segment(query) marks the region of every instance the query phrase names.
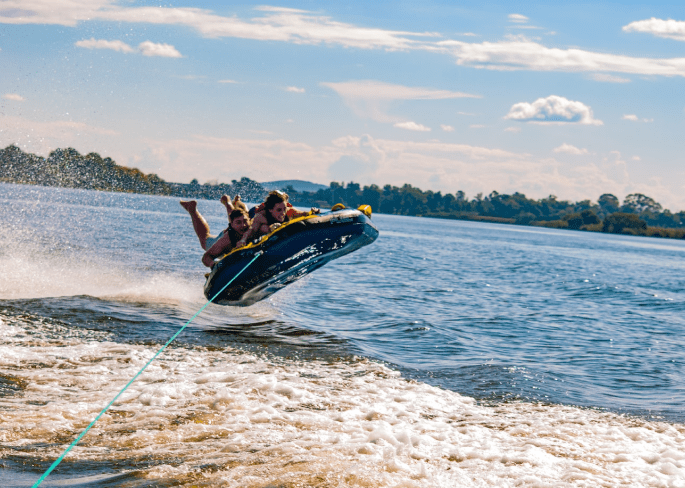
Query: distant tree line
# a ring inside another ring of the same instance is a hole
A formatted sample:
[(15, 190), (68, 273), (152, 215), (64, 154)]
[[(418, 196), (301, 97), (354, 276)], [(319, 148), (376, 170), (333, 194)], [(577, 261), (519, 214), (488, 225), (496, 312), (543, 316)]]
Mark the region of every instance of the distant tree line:
[[(444, 194), (440, 192), (424, 191), (407, 184), (401, 187), (372, 185), (363, 187), (353, 182), (345, 183), (332, 182), (328, 188), (312, 192), (298, 192), (292, 186), (284, 188), (294, 205), (328, 207), (340, 202), (351, 208), (368, 203), (377, 213), (482, 221), (623, 234), (685, 238), (685, 210), (674, 214), (649, 197), (639, 193), (628, 194), (622, 203), (612, 194), (602, 194), (596, 203), (586, 200), (575, 203), (559, 199), (553, 195), (537, 200), (527, 198), (523, 193), (503, 194), (494, 191), (485, 197), (480, 193), (469, 200), (463, 191)], [(245, 177), (227, 184), (212, 182), (201, 184), (195, 179), (188, 184), (166, 182), (155, 174), (146, 174), (136, 169), (117, 165), (111, 158), (103, 158), (97, 153), (82, 155), (72, 148), (54, 150), (45, 158), (24, 152), (14, 144), (0, 150), (0, 182), (174, 196), (187, 199), (191, 198), (218, 199), (222, 194), (239, 195), (246, 201), (260, 202), (268, 192), (257, 182)]]
[(175, 196), (182, 198), (194, 198), (217, 199), (225, 193), (242, 195), (244, 199), (255, 201), (262, 200), (267, 193), (260, 184), (247, 178), (227, 184), (200, 184), (194, 179), (190, 184), (168, 183), (155, 174), (146, 174), (137, 169), (117, 165), (110, 157), (103, 158), (97, 153), (82, 155), (74, 148), (58, 149), (51, 152), (47, 158), (24, 152), (17, 146), (12, 145), (0, 150), (0, 181), (14, 183), (122, 192)]
[(339, 202), (351, 207), (367, 203), (378, 213), (482, 221), (623, 234), (684, 238), (685, 234), (685, 211), (673, 213), (665, 209), (651, 197), (638, 193), (627, 195), (622, 204), (613, 194), (602, 194), (595, 203), (587, 199), (576, 203), (559, 199), (553, 195), (537, 200), (527, 198), (523, 193), (501, 194), (495, 191), (486, 196), (479, 193), (470, 200), (462, 190), (454, 194), (428, 191), (423, 191), (408, 184), (399, 187), (386, 185), (382, 188), (376, 185), (364, 186), (351, 182), (347, 184), (332, 182), (328, 188), (314, 192), (297, 192), (292, 186), (284, 188), (293, 204), (299, 206), (329, 206)]

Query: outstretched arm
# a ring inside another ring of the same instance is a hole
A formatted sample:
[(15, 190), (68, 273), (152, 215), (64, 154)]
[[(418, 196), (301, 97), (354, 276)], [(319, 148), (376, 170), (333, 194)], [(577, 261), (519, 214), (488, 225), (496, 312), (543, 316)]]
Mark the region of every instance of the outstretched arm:
[(238, 242), (236, 247), (241, 247), (245, 246), (248, 241), (255, 235), (259, 233), (261, 226), (267, 224), (266, 220), (262, 214), (256, 214), (250, 227)]
[(208, 267), (212, 267), (214, 263), (214, 259), (219, 256), (228, 252), (232, 249), (232, 246), (228, 232), (226, 232), (205, 252), (202, 258), (202, 263)]
[(291, 207), (287, 209), (287, 214), (290, 219), (305, 216), (307, 216), (320, 213), (320, 210), (318, 208), (312, 207), (310, 211), (299, 211)]

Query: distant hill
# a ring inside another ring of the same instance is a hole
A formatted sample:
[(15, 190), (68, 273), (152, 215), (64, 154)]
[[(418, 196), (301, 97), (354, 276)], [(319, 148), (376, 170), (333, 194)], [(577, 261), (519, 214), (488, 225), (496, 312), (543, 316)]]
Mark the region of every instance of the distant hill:
[(286, 187), (291, 186), (298, 192), (302, 192), (315, 193), (319, 190), (325, 190), (329, 188), (329, 186), (302, 180), (278, 180), (280, 181), (262, 182), (260, 184), (264, 189), (268, 191), (285, 189)]

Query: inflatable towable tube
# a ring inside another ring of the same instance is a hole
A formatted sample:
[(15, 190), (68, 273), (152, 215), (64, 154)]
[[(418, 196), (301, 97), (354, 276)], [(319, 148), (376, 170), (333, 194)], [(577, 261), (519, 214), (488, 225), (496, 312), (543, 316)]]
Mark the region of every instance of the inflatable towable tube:
[(358, 210), (348, 209), (335, 210), (343, 206), (339, 204), (327, 213), (296, 218), (257, 240), (220, 258), (207, 276), (204, 293), (208, 300), (215, 296), (233, 277), (251, 261), (257, 252), (263, 252), (240, 276), (213, 301), (219, 305), (248, 306), (269, 296), (289, 284), (331, 261), (371, 243), (378, 237), (378, 229), (370, 222), (371, 208), (367, 205), (360, 206)]

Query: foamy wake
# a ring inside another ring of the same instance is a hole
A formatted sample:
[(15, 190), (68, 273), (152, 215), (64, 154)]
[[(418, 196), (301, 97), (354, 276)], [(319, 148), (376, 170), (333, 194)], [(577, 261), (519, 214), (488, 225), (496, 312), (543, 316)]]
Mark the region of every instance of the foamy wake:
[(189, 300), (203, 302), (201, 279), (191, 282), (173, 273), (134, 270), (122, 264), (93, 259), (78, 259), (72, 256), (61, 256), (36, 253), (32, 254), (7, 252), (0, 255), (0, 299), (23, 299), (86, 295), (101, 298), (147, 302), (177, 303)]
[[(471, 398), (401, 378), (396, 372), (372, 362), (305, 362), (268, 359), (229, 349), (216, 350), (179, 348), (165, 351), (67, 456), (72, 459), (155, 466), (138, 470), (149, 480), (177, 482), (185, 486), (261, 487), (277, 486), (348, 487), (639, 486), (685, 487), (685, 426), (637, 420), (576, 408), (523, 403), (489, 407), (478, 406)], [(0, 373), (20, 379), (25, 385), (25, 393), (0, 399), (0, 453), (54, 460), (155, 352), (152, 348), (112, 343), (100, 332), (65, 339), (67, 329), (8, 318), (0, 326)], [(25, 448), (40, 443), (41, 447), (29, 453)]]

